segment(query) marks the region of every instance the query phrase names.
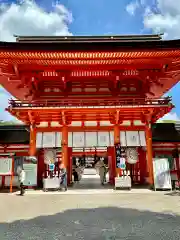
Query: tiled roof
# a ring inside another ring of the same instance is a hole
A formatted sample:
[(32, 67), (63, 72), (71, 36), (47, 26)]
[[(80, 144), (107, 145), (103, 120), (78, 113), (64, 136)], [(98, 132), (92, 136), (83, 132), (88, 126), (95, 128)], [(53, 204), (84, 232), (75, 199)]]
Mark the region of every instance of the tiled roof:
[(28, 36), (30, 37), (23, 36), (17, 37), (17, 42), (4, 42), (0, 41), (0, 50), (5, 51), (39, 51), (47, 52), (48, 51), (99, 51), (131, 51), (148, 51), (146, 50), (162, 51), (180, 49), (180, 39), (174, 40), (162, 40), (160, 35), (133, 35), (131, 36), (95, 36), (91, 37), (89, 36), (85, 36), (77, 37), (79, 36), (59, 37), (34, 37)]
[(0, 144), (29, 144), (29, 138), (30, 138), (28, 130), (29, 127), (24, 125), (6, 125), (4, 126), (0, 126)]
[[(30, 135), (28, 129), (29, 131), (29, 127), (24, 125), (11, 125), (7, 126), (0, 126), (0, 144), (11, 144), (9, 143), (16, 144), (29, 144)], [(153, 125), (152, 130), (153, 138), (153, 142), (180, 142), (180, 124), (168, 123), (157, 123)]]
[(106, 41), (110, 42), (119, 41), (117, 42), (124, 41), (157, 41), (162, 40), (162, 35), (156, 34), (148, 34), (144, 35), (122, 35), (96, 36), (15, 36), (17, 42), (51, 42), (49, 43), (56, 42), (66, 42), (71, 41), (72, 43), (81, 42), (97, 42), (101, 41), (102, 42)]
[(180, 126), (173, 123), (155, 123), (152, 128), (153, 142), (180, 142)]

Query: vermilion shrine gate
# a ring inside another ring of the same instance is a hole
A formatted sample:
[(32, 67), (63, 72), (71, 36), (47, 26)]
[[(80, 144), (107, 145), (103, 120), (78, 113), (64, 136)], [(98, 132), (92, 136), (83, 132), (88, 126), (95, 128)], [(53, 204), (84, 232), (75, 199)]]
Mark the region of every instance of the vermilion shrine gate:
[[(74, 146), (84, 148), (96, 147), (93, 143), (93, 133), (108, 133), (113, 142), (109, 147), (105, 139), (104, 142), (108, 148), (108, 153), (111, 157), (111, 175), (112, 183), (116, 173), (116, 168), (114, 150), (114, 144), (120, 142), (123, 146), (127, 145), (128, 134), (130, 139), (139, 132), (141, 143), (136, 144), (146, 153), (140, 157), (146, 162), (144, 172), (148, 172), (148, 183), (153, 184), (152, 146), (151, 125), (173, 108), (170, 98), (161, 98), (164, 94), (178, 82), (180, 70), (180, 40), (163, 41), (159, 35), (147, 35), (143, 36), (124, 36), (102, 37), (17, 37), (17, 42), (0, 42), (0, 84), (18, 100), (10, 100), (7, 111), (26, 124), (30, 125), (30, 140), (29, 155), (34, 156), (38, 154), (37, 149), (44, 146), (38, 146), (42, 133), (56, 133), (56, 140), (60, 144), (56, 147), (62, 148), (62, 160), (71, 174), (71, 157)], [(77, 144), (77, 138), (72, 141), (72, 132), (82, 134), (86, 132), (86, 144)], [(81, 150), (80, 154), (87, 154), (87, 150)]]

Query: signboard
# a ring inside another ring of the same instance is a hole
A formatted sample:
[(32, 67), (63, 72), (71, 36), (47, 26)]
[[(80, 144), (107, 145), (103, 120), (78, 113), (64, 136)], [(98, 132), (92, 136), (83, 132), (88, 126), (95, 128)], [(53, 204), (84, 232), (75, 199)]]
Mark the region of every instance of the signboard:
[(0, 157), (0, 175), (11, 175), (12, 171), (12, 158), (10, 157)]
[(26, 174), (24, 184), (26, 186), (36, 186), (37, 184), (37, 164), (29, 163), (25, 163), (27, 164), (23, 164), (24, 170)]
[(24, 157), (24, 160), (23, 167), (26, 174), (24, 184), (26, 186), (37, 186), (37, 158), (35, 157)]
[(169, 162), (167, 158), (154, 158), (153, 161), (153, 167), (154, 179), (154, 183), (155, 189), (172, 189), (171, 178), (169, 166)]

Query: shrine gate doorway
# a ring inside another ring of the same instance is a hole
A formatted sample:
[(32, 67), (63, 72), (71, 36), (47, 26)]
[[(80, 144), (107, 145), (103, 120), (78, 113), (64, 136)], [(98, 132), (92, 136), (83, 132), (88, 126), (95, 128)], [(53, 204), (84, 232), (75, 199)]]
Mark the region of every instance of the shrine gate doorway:
[[(109, 170), (107, 176), (107, 180), (112, 188), (113, 187), (115, 178), (119, 173), (119, 169), (117, 169), (116, 163), (114, 143), (114, 132), (110, 131), (102, 132), (103, 131), (95, 132), (69, 132), (68, 135), (67, 157), (68, 159), (67, 164), (68, 180), (68, 184), (71, 185), (73, 179), (72, 174), (73, 161), (80, 160), (81, 163), (83, 158), (88, 159), (92, 158), (94, 162), (96, 157), (98, 159), (102, 158), (105, 160)], [(37, 135), (36, 147), (42, 150), (47, 149), (56, 149), (57, 159), (62, 160), (62, 139), (61, 132), (38, 132)], [(136, 147), (138, 151), (138, 159), (137, 163), (132, 166), (130, 166), (131, 176), (133, 183), (143, 185), (147, 176), (147, 167), (146, 154), (145, 139), (142, 141), (142, 139), (138, 142), (144, 142), (143, 146)], [(39, 164), (38, 171), (38, 178), (39, 186), (43, 185), (42, 184), (42, 177), (45, 169), (43, 151), (41, 151)], [(121, 146), (127, 147), (125, 141), (124, 135), (129, 135), (122, 131), (120, 132), (121, 142)], [(90, 169), (87, 165), (85, 171), (86, 179), (88, 178), (86, 173), (89, 172), (89, 173), (93, 171), (94, 166)], [(100, 178), (98, 174), (96, 183), (96, 188), (100, 188)], [(92, 180), (89, 176), (89, 182), (86, 187), (90, 186), (95, 189), (95, 186), (92, 186), (91, 181)], [(143, 136), (142, 135), (142, 130), (139, 135)], [(82, 187), (80, 183), (79, 188)]]

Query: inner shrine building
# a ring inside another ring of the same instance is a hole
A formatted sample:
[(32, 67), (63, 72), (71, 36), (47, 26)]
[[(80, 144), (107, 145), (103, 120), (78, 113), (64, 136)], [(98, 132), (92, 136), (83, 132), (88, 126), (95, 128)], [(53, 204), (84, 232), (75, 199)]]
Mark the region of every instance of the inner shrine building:
[[(9, 101), (9, 105), (6, 110), (30, 128), (29, 156), (37, 156), (38, 162), (44, 149), (58, 148), (60, 156), (68, 171), (68, 182), (71, 182), (72, 156), (94, 154), (101, 156), (108, 156), (112, 185), (119, 170), (116, 165), (114, 145), (119, 144), (126, 148), (135, 148), (137, 152), (138, 163), (144, 171), (141, 173), (149, 184), (153, 185), (153, 158), (151, 125), (173, 109), (170, 97), (161, 97), (179, 81), (180, 67), (180, 40), (162, 40), (160, 35), (135, 35), (133, 36), (65, 37), (33, 37), (17, 36), (16, 42), (0, 42), (0, 83), (14, 98)], [(42, 173), (43, 164), (39, 164), (38, 171), (39, 177)]]

